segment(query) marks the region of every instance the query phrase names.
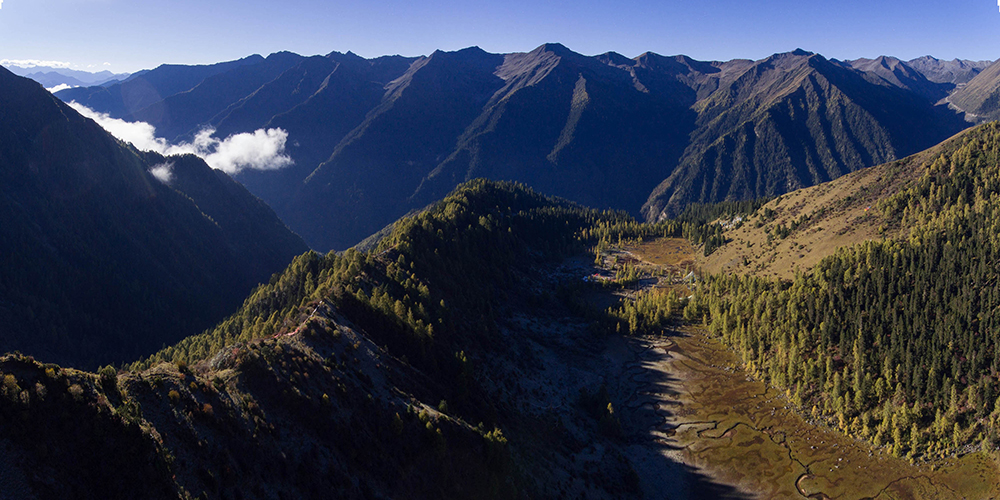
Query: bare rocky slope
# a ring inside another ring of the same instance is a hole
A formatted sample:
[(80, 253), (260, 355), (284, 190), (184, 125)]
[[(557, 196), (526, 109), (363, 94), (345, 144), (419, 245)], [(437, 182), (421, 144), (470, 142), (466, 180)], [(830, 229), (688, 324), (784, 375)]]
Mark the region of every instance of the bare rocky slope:
[(953, 106), (967, 114), (970, 121), (983, 122), (1000, 118), (1000, 64), (995, 63), (985, 69), (963, 87), (949, 97), (949, 101)]
[[(146, 120), (171, 139), (187, 139), (202, 126), (216, 127), (221, 135), (277, 126), (289, 132), (289, 152), (296, 164), (280, 171), (243, 171), (235, 177), (266, 202), (317, 251), (348, 248), (413, 209), (438, 200), (462, 181), (477, 177), (514, 180), (594, 207), (624, 209), (651, 219), (676, 214), (688, 203), (771, 196), (829, 180), (848, 172), (912, 154), (945, 139), (967, 125), (956, 113), (934, 103), (965, 77), (961, 65), (922, 60), (920, 69), (889, 57), (854, 66), (800, 50), (756, 61), (700, 62), (684, 56), (665, 57), (649, 52), (633, 59), (614, 53), (586, 57), (558, 44), (545, 44), (528, 53), (492, 54), (475, 47), (416, 58), (393, 56), (366, 60), (349, 52), (304, 58), (286, 52), (207, 67), (161, 67), (139, 75), (115, 88), (59, 92), (61, 99), (76, 100), (114, 116)], [(140, 77), (155, 87), (137, 105), (124, 105), (125, 88), (138, 87)]]

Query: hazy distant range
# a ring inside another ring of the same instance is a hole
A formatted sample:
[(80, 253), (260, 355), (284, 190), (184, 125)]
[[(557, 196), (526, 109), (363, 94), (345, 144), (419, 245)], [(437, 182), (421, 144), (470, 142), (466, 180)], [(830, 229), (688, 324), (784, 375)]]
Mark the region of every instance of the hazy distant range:
[(98, 72), (91, 72), (46, 66), (39, 66), (23, 67), (11, 65), (5, 67), (14, 74), (30, 78), (50, 89), (62, 86), (74, 87), (85, 86), (99, 86), (116, 83), (126, 79), (131, 75), (127, 73), (116, 74), (106, 70)]

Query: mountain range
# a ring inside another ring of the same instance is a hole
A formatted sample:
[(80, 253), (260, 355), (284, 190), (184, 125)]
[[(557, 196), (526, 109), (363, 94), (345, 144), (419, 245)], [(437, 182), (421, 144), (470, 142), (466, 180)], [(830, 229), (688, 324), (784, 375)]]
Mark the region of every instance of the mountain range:
[[(992, 123), (964, 133), (930, 150), (759, 204), (702, 206), (704, 216), (641, 225), (624, 213), (589, 209), (568, 201), (540, 195), (520, 184), (477, 180), (464, 183), (439, 203), (394, 223), (386, 236), (369, 250), (302, 254), (217, 325), (118, 370), (108, 366), (93, 374), (15, 354), (0, 355), (0, 414), (10, 425), (0, 426), (0, 482), (8, 493), (26, 498), (328, 497), (363, 498), (637, 498), (664, 495), (683, 498), (744, 498), (746, 493), (701, 472), (738, 466), (755, 443), (724, 441), (739, 457), (718, 465), (699, 458), (697, 469), (673, 461), (677, 428), (670, 419), (698, 407), (673, 391), (704, 379), (679, 379), (652, 369), (648, 351), (675, 349), (671, 344), (647, 344), (648, 340), (697, 335), (701, 342), (725, 343), (755, 364), (729, 357), (723, 368), (739, 377), (760, 377), (783, 391), (761, 395), (850, 436), (851, 448), (878, 450), (878, 463), (902, 463), (900, 475), (927, 465), (905, 463), (904, 456), (947, 464), (960, 452), (995, 449), (1000, 419), (994, 358), (977, 354), (996, 351), (996, 263), (997, 158), (1000, 153), (1000, 128)], [(716, 253), (743, 265), (724, 267), (681, 299), (683, 262), (629, 279), (639, 261), (612, 247), (707, 231), (723, 236)], [(789, 251), (821, 253), (789, 282), (763, 278), (775, 255)], [(954, 497), (996, 482), (986, 466), (974, 468)], [(734, 430), (698, 421), (714, 444)], [(814, 424), (797, 418), (795, 436), (807, 443)], [(618, 262), (616, 279), (595, 283), (607, 262)], [(791, 492), (808, 471), (779, 483)], [(824, 455), (834, 479), (840, 458)], [(661, 394), (660, 405), (640, 399), (645, 392)], [(725, 388), (699, 383), (698, 390), (724, 392)], [(911, 328), (911, 316), (927, 327)], [(864, 328), (854, 315), (875, 325)]]
[(26, 67), (11, 65), (6, 68), (16, 75), (33, 79), (47, 88), (53, 88), (63, 84), (70, 87), (107, 85), (127, 78), (131, 75), (127, 73), (116, 74), (106, 70), (98, 72), (92, 72), (47, 66), (40, 66), (34, 65)]
[(951, 93), (978, 86), (988, 62), (938, 60), (928, 56), (907, 62), (889, 57), (840, 62), (798, 49), (757, 61), (701, 62), (685, 56), (664, 57), (650, 52), (632, 59), (613, 53), (585, 57), (558, 44), (545, 44), (528, 53), (490, 54), (476, 47), (415, 58), (395, 56), (365, 59), (349, 52), (310, 57), (279, 53), (209, 66), (162, 66), (113, 86), (65, 90), (56, 95), (122, 119), (152, 123), (168, 141), (188, 141), (203, 127), (211, 127), (224, 136), (264, 128), (286, 129), (295, 166), (267, 172), (245, 170), (234, 177), (263, 200), (316, 250), (346, 249), (406, 213), (441, 198), (462, 181), (477, 177), (513, 180), (590, 206), (623, 209), (650, 220), (677, 214), (688, 203), (772, 196), (829, 180), (851, 171), (909, 155), (937, 143), (968, 126), (961, 113), (939, 101)]
[(40, 84), (0, 69), (0, 216), (4, 222), (0, 230), (0, 322), (0, 350), (15, 350), (83, 367), (123, 361), (209, 327), (237, 307), (252, 288), (286, 266), (292, 258), (308, 249), (302, 240), (286, 228), (270, 208), (222, 172), (214, 170), (194, 155), (170, 157), (135, 150), (51, 95)]
[[(630, 498), (668, 494), (694, 498), (744, 498), (744, 492), (703, 473), (714, 465), (678, 452), (676, 417), (698, 408), (676, 391), (726, 391), (705, 379), (680, 379), (662, 369), (664, 356), (685, 361), (671, 335), (728, 346), (740, 356), (705, 360), (736, 377), (763, 380), (760, 393), (739, 391), (727, 405), (774, 405), (796, 412), (796, 433), (772, 432), (775, 413), (725, 426), (716, 421), (691, 422), (686, 430), (736, 452), (721, 467), (770, 454), (793, 466), (781, 490), (811, 496), (812, 474), (839, 480), (840, 458), (802, 463), (787, 444), (808, 442), (815, 428), (848, 434), (860, 451), (870, 440), (881, 462), (956, 459), (974, 449), (989, 453), (1000, 444), (997, 293), (1000, 127), (986, 124), (902, 160), (907, 152), (968, 125), (948, 102), (967, 88), (987, 88), (992, 66), (963, 83), (955, 64), (924, 60), (924, 71), (890, 58), (842, 63), (800, 50), (755, 61), (701, 62), (682, 56), (582, 56), (555, 44), (528, 53), (496, 55), (473, 48), (423, 57), (363, 59), (351, 53), (305, 58), (286, 52), (211, 66), (158, 68), (109, 87), (72, 90), (89, 106), (110, 102), (117, 117), (148, 120), (184, 141), (206, 124), (225, 136), (270, 126), (288, 130), (296, 163), (278, 171), (242, 171), (235, 180), (196, 157), (143, 152), (123, 143), (30, 80), (0, 70), (0, 348), (0, 379), (0, 495), (26, 498)], [(333, 246), (385, 226), (364, 248), (318, 254), (284, 225), (279, 215)], [(946, 462), (902, 466), (900, 490), (933, 481), (916, 473)], [(640, 262), (638, 244), (669, 249), (672, 265)], [(527, 183), (548, 187), (573, 199), (596, 200), (597, 209), (537, 193)], [(990, 456), (967, 479), (990, 484)], [(704, 204), (691, 202), (759, 197), (787, 193), (768, 201)], [(734, 439), (743, 426), (767, 432), (755, 442)], [(649, 223), (640, 222), (614, 206), (644, 213)], [(475, 179), (470, 176), (524, 179), (524, 183)], [(699, 276), (689, 268), (702, 265), (718, 274)], [(706, 257), (688, 261), (693, 243)]]

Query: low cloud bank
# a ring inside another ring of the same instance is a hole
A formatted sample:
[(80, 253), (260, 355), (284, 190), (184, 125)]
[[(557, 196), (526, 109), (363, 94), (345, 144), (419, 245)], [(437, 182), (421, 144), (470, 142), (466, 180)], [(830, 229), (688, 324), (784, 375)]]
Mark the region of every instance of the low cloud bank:
[[(294, 161), (284, 152), (288, 136), (284, 129), (259, 129), (252, 133), (235, 134), (223, 139), (215, 138), (215, 129), (205, 128), (196, 135), (193, 142), (183, 142), (179, 144), (172, 144), (165, 139), (155, 136), (155, 126), (145, 122), (129, 122), (101, 113), (75, 102), (70, 102), (70, 106), (82, 115), (95, 121), (111, 134), (124, 141), (132, 143), (137, 149), (154, 151), (164, 155), (194, 154), (204, 159), (210, 167), (224, 171), (229, 174), (234, 174), (244, 169), (267, 170), (275, 170), (291, 165)], [(159, 175), (151, 170), (160, 181), (169, 182), (172, 165), (159, 165), (152, 170), (162, 167)]]
[[(67, 69), (71, 67), (71, 64), (67, 62), (29, 59), (24, 60), (8, 59), (0, 59), (0, 65), (7, 66), (15, 66), (23, 68), (45, 67), (61, 69)], [(2, 4), (2, 0), (0, 0), (0, 4)]]
[(71, 89), (69, 88), (74, 88), (73, 86), (66, 84), (59, 84), (54, 87), (45, 89), (47, 90), (51, 93), (53, 93), (53, 94), (62, 90)]

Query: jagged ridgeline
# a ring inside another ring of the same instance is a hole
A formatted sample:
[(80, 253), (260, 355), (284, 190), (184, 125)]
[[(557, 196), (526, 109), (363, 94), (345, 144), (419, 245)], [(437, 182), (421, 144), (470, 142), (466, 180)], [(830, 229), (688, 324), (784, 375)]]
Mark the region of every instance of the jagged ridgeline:
[[(512, 455), (505, 433), (518, 414), (492, 398), (476, 376), (477, 365), (492, 357), (513, 362), (513, 355), (498, 333), (498, 319), (525, 298), (524, 279), (541, 264), (614, 238), (677, 235), (683, 230), (681, 223), (641, 224), (623, 213), (597, 211), (535, 193), (518, 184), (471, 181), (427, 211), (400, 221), (374, 251), (321, 255), (311, 252), (298, 257), (285, 271), (257, 289), (239, 311), (210, 331), (187, 339), (118, 374), (109, 366), (94, 374), (39, 363), (17, 354), (0, 358), (0, 416), (12, 425), (0, 426), (0, 456), (17, 457), (11, 484), (39, 497), (135, 496), (135, 485), (144, 484), (143, 494), (152, 497), (232, 496), (237, 490), (252, 496), (316, 497), (332, 491), (343, 497), (397, 497), (470, 498), (513, 497), (536, 489), (546, 473), (526, 481), (525, 461)], [(626, 466), (602, 480), (611, 496), (631, 495)], [(101, 461), (104, 454), (115, 455), (115, 460)], [(518, 440), (515, 450), (531, 444)]]
[[(687, 204), (775, 196), (923, 150), (969, 126), (956, 111), (935, 104), (960, 84), (985, 99), (996, 86), (984, 69), (989, 62), (879, 59), (841, 62), (799, 49), (758, 60), (698, 61), (682, 55), (667, 57), (648, 52), (632, 59), (613, 52), (587, 57), (555, 42), (525, 53), (492, 54), (475, 47), (412, 58), (391, 55), (368, 60), (351, 53), (309, 57), (283, 52), (208, 66), (164, 65), (114, 85), (62, 90), (56, 95), (124, 120), (149, 122), (168, 141), (190, 141), (206, 126), (217, 130), (218, 137), (280, 127), (288, 133), (288, 154), (295, 164), (278, 170), (244, 169), (234, 177), (263, 200), (315, 250), (345, 249), (409, 212), (441, 199), (464, 180), (480, 177), (524, 182), (536, 189), (593, 207), (623, 209), (652, 221), (679, 215)], [(979, 114), (974, 103), (961, 108)]]
[(722, 274), (707, 279), (689, 306), (692, 317), (703, 317), (714, 333), (739, 352), (750, 369), (776, 386), (786, 388), (793, 401), (815, 417), (825, 419), (849, 434), (889, 447), (896, 455), (933, 456), (981, 446), (992, 451), (1000, 442), (1000, 292), (997, 288), (1000, 265), (1000, 125), (993, 122), (953, 140), (919, 166), (922, 174), (876, 206), (887, 234), (898, 233), (896, 238), (862, 243), (836, 252), (790, 282)]
[(613, 238), (680, 234), (683, 225), (674, 221), (653, 225), (640, 224), (623, 212), (594, 210), (563, 200), (540, 195), (520, 184), (479, 180), (466, 183), (429, 210), (396, 222), (390, 235), (382, 240), (373, 251), (364, 253), (354, 250), (322, 256), (312, 251), (297, 258), (285, 272), (259, 288), (248, 298), (241, 310), (207, 333), (189, 338), (132, 366), (137, 370), (161, 361), (183, 361), (191, 363), (208, 357), (224, 346), (281, 333), (304, 318), (295, 316), (320, 299), (332, 300), (347, 316), (383, 341), (406, 345), (401, 353), (412, 362), (438, 363), (432, 359), (432, 345), (451, 343), (456, 335), (467, 337), (469, 331), (478, 331), (474, 340), (487, 342), (497, 312), (494, 306), (516, 282), (517, 274), (527, 272), (538, 259), (554, 258), (585, 249), (594, 241)]

